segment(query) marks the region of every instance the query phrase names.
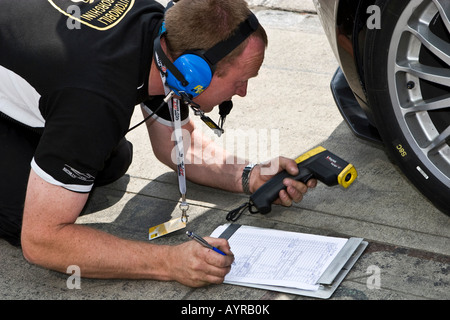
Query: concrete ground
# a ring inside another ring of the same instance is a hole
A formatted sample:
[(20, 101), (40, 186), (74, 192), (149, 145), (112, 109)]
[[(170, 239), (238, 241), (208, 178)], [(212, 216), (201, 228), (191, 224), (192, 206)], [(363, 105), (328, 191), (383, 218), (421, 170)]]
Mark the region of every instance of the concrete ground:
[[(249, 1), (269, 35), (269, 46), (259, 76), (250, 82), (247, 98), (234, 98), (234, 109), (226, 120), (225, 135), (216, 141), (230, 147), (233, 151), (260, 162), (279, 155), (294, 157), (320, 145), (352, 163), (358, 171), (359, 177), (349, 189), (321, 185), (307, 194), (302, 202), (288, 208), (275, 206), (269, 215), (255, 215), (245, 214), (238, 220), (241, 224), (316, 234), (349, 237), (361, 237), (369, 241), (369, 246), (331, 298), (333, 300), (450, 299), (450, 218), (437, 210), (409, 183), (379, 147), (360, 140), (353, 135), (338, 112), (329, 88), (329, 83), (337, 65), (311, 1)], [(66, 286), (69, 275), (47, 270), (27, 263), (22, 256), (21, 250), (0, 240), (0, 299), (79, 299), (218, 300), (296, 300), (309, 299), (301, 296), (223, 284), (194, 289), (173, 282), (81, 279), (81, 289), (70, 289)], [(128, 134), (128, 139), (134, 143), (134, 161), (127, 174), (116, 183), (95, 190), (84, 215), (78, 221), (123, 237), (147, 241), (149, 227), (179, 216), (179, 194), (176, 175), (157, 161), (152, 152), (144, 126)], [(218, 226), (225, 223), (227, 213), (247, 200), (247, 196), (220, 191), (188, 182), (189, 228), (202, 235), (208, 235)], [(187, 240), (183, 230), (153, 241), (160, 244), (176, 244)], [(254, 135), (267, 138), (252, 145), (248, 140), (243, 146), (233, 142), (243, 135)], [(140, 121), (140, 112), (137, 107), (132, 123)], [(373, 282), (374, 270), (379, 270), (379, 283)], [(211, 117), (217, 121), (217, 111), (212, 111)], [(206, 133), (210, 134), (205, 125), (198, 123)]]

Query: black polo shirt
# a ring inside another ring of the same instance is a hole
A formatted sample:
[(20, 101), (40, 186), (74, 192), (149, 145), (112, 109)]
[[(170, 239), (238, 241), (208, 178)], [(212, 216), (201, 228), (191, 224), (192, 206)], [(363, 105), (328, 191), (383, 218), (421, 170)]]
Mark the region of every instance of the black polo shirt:
[(44, 0), (35, 1), (1, 0), (0, 5), (0, 112), (28, 126), (43, 128), (43, 133), (31, 164), (34, 171), (45, 180), (73, 191), (90, 192), (97, 173), (101, 171), (108, 156), (128, 130), (135, 105), (148, 99), (147, 87), (153, 48), (153, 40), (157, 35), (162, 21), (164, 9), (158, 2), (150, 0)]

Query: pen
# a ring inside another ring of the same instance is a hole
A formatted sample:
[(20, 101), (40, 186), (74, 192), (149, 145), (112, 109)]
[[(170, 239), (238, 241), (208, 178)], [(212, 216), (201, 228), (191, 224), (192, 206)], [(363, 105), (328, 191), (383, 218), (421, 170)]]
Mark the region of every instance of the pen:
[(226, 256), (226, 254), (220, 250), (216, 248), (211, 245), (205, 240), (199, 236), (194, 233), (190, 231), (186, 231), (186, 235), (190, 238), (196, 241), (205, 247), (210, 249), (222, 255)]

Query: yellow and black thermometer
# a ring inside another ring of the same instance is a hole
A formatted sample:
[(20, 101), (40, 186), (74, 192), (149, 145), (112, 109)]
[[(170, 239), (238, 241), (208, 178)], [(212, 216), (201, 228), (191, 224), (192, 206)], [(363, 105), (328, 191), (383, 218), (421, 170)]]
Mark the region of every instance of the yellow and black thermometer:
[(357, 172), (353, 165), (347, 162), (324, 148), (320, 146), (311, 150), (300, 156), (295, 160), (299, 169), (299, 174), (295, 176), (290, 175), (286, 170), (280, 172), (254, 192), (250, 197), (249, 202), (234, 210), (230, 211), (227, 217), (228, 221), (236, 221), (244, 209), (248, 208), (251, 213), (257, 213), (266, 214), (271, 211), (271, 205), (278, 197), (280, 191), (287, 188), (283, 183), (284, 178), (291, 178), (305, 183), (312, 178), (319, 180), (328, 186), (333, 186), (338, 184), (347, 189), (357, 178)]

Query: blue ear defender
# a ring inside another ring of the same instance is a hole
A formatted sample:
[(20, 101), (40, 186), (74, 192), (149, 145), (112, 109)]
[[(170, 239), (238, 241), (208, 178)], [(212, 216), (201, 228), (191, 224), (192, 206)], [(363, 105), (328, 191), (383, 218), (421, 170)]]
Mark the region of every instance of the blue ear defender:
[(173, 64), (183, 76), (185, 83), (181, 78), (180, 80), (169, 70), (166, 78), (167, 84), (176, 94), (180, 96), (180, 91), (184, 92), (193, 98), (200, 94), (209, 86), (212, 79), (214, 67), (209, 65), (205, 59), (194, 53), (187, 53), (177, 58)]

